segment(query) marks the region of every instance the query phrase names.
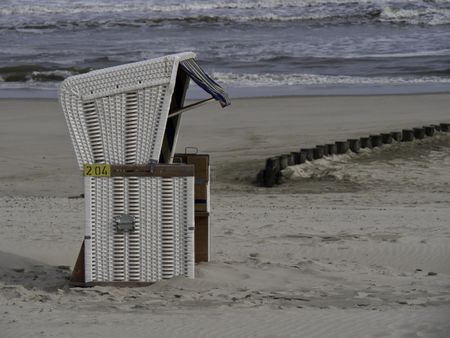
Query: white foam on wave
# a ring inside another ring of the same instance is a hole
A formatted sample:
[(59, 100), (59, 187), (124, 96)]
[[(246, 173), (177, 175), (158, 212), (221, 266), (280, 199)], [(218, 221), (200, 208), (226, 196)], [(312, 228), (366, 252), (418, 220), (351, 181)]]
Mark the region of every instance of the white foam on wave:
[(33, 77), (44, 76), (49, 77), (54, 76), (62, 78), (66, 78), (70, 76), (74, 75), (74, 73), (70, 71), (66, 70), (54, 70), (50, 71), (33, 71), (32, 74)]
[(340, 75), (336, 76), (312, 74), (285, 74), (265, 73), (261, 74), (243, 73), (229, 73), (215, 72), (214, 77), (219, 81), (237, 87), (273, 86), (315, 85), (334, 85), (338, 84), (353, 85), (357, 84), (370, 85), (397, 85), (443, 83), (450, 83), (450, 78), (446, 77), (429, 76), (417, 77), (370, 77), (348, 76)]
[(0, 82), (0, 89), (4, 89), (8, 90), (12, 89), (23, 90), (33, 89), (34, 90), (53, 90), (58, 89), (61, 83), (60, 81), (46, 81), (44, 82), (40, 81), (36, 81), (31, 79), (25, 82), (6, 82), (1, 79)]
[[(450, 56), (450, 49), (439, 49), (437, 50), (426, 50), (410, 52), (396, 53), (372, 54), (355, 54), (339, 55), (339, 58), (344, 59), (351, 59), (372, 58), (381, 58), (379, 59), (388, 58), (408, 58), (417, 57), (440, 56)], [(313, 55), (316, 57), (324, 57), (322, 58), (330, 57), (329, 53), (328, 55)]]
[(94, 2), (86, 1), (78, 1), (74, 3), (66, 0), (60, 0), (51, 2), (47, 4), (31, 5), (26, 4), (22, 5), (0, 7), (0, 14), (7, 15), (27, 14), (27, 15), (50, 14), (67, 14), (90, 13), (119, 13), (135, 11), (153, 12), (163, 12), (204, 10), (223, 9), (263, 9), (293, 7), (302, 7), (311, 2), (308, 1), (282, 0), (260, 0), (251, 2), (237, 1), (230, 1), (224, 2), (220, 1), (200, 2), (185, 2), (161, 4), (161, 2), (153, 1), (131, 1), (120, 3), (112, 3), (108, 1), (98, 1)]
[[(366, 0), (357, 2), (350, 0), (260, 0), (249, 2), (236, 0), (225, 2), (217, 0), (203, 1), (174, 1), (163, 3), (156, 1), (131, 0), (120, 2), (82, 0), (74, 2), (67, 0), (44, 0), (38, 5), (30, 1), (20, 1), (14, 4), (0, 5), (0, 15), (9, 16), (43, 16), (62, 15), (66, 17), (71, 15), (92, 14), (157, 13), (176, 13), (184, 17), (192, 17), (194, 13), (198, 13), (237, 22), (250, 21), (294, 21), (342, 18), (348, 18), (354, 15), (359, 16), (371, 16), (373, 12), (379, 10), (382, 14), (376, 19), (383, 22), (438, 25), (450, 23), (450, 11), (447, 7), (450, 1), (446, 0), (420, 3), (411, 8), (411, 1), (403, 0)], [(217, 11), (223, 12), (229, 11), (233, 13), (217, 15)]]
[(441, 25), (450, 24), (450, 9), (438, 8), (430, 8), (432, 7), (425, 8), (405, 9), (393, 7), (385, 7), (380, 15), (379, 20), (383, 22), (398, 23), (404, 23), (418, 25), (422, 24), (433, 25)]
[(350, 3), (354, 1), (350, 0), (318, 0), (320, 1), (306, 0), (301, 1), (293, 0), (259, 0), (250, 2), (242, 1), (230, 1), (224, 2), (220, 1), (200, 2), (185, 2), (160, 4), (162, 2), (152, 1), (131, 1), (120, 3), (112, 3), (108, 1), (98, 1), (94, 2), (88, 1), (78, 1), (73, 3), (66, 0), (60, 0), (58, 1), (45, 2), (38, 5), (32, 4), (18, 4), (14, 6), (9, 6), (0, 7), (0, 14), (8, 15), (23, 14), (31, 15), (42, 14), (54, 14), (103, 13), (128, 12), (137, 10), (148, 12), (154, 11), (159, 12), (187, 11), (200, 10), (227, 9), (262, 9), (285, 8), (301, 7), (310, 6), (318, 4), (323, 5), (329, 3)]

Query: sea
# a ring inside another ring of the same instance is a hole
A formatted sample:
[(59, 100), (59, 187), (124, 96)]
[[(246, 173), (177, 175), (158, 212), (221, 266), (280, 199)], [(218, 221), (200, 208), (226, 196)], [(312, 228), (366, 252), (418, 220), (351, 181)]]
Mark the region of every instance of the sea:
[[(324, 95), (446, 92), (450, 91), (450, 0), (359, 0), (185, 0), (0, 0), (0, 97), (57, 97), (59, 85), (66, 77), (97, 69), (158, 57), (163, 55), (187, 51), (195, 51), (200, 64), (235, 97), (298, 95)], [(202, 95), (194, 87), (191, 96)]]

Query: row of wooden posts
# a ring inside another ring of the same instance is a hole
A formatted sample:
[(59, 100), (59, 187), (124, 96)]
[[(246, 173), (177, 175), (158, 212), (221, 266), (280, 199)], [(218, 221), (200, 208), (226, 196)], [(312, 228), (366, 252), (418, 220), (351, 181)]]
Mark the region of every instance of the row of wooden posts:
[(450, 132), (450, 123), (439, 123), (441, 124), (432, 125), (409, 129), (404, 129), (400, 132), (398, 131), (373, 135), (366, 137), (348, 139), (347, 141), (338, 141), (334, 143), (319, 145), (313, 148), (302, 148), (298, 151), (273, 157), (267, 158), (265, 168), (258, 173), (256, 179), (258, 186), (267, 187), (272, 187), (277, 184), (281, 183), (281, 171), (289, 166), (302, 164), (307, 161), (311, 161), (335, 154), (344, 154), (350, 151), (355, 153), (359, 153), (360, 149), (367, 148), (381, 147), (384, 144), (391, 144), (394, 142), (409, 142), (415, 139), (422, 139), (433, 136), (437, 132)]

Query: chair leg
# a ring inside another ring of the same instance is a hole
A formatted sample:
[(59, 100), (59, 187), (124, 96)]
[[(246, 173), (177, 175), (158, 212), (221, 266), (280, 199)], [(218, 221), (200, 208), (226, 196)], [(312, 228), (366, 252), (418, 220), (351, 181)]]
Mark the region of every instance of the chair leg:
[(85, 245), (84, 240), (83, 240), (78, 257), (75, 264), (70, 280), (71, 284), (77, 285), (81, 285), (85, 284), (85, 253), (84, 255), (85, 249)]

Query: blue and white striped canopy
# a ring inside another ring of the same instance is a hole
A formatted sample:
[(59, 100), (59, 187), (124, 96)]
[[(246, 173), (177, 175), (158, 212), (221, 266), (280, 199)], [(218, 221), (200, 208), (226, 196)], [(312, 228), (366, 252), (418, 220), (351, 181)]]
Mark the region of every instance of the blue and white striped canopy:
[(212, 95), (212, 97), (219, 101), (222, 107), (225, 107), (231, 104), (231, 102), (227, 94), (224, 89), (207, 74), (197, 63), (194, 59), (189, 59), (179, 62), (183, 69), (188, 75), (196, 84), (207, 92)]

